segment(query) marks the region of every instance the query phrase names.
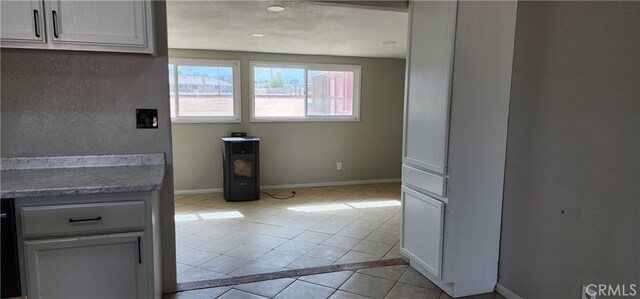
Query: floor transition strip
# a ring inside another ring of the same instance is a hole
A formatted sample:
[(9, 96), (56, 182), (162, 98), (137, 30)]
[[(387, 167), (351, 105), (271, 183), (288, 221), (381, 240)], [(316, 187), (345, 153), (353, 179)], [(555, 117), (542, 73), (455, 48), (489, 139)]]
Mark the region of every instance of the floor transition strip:
[(340, 264), (288, 270), (267, 273), (217, 279), (180, 283), (177, 286), (178, 292), (200, 289), (249, 283), (275, 279), (295, 277), (334, 272), (354, 270), (377, 267), (400, 265), (404, 265), (408, 262), (402, 258), (389, 259), (374, 261)]

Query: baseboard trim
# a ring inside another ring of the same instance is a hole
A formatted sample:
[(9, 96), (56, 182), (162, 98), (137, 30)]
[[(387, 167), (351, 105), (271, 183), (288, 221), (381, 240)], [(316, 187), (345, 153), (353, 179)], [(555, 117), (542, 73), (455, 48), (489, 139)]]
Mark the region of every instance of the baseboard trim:
[[(392, 183), (396, 183), (401, 182), (401, 178), (395, 178), (393, 179), (383, 179), (365, 180), (347, 181), (325, 182), (294, 184), (270, 185), (265, 185), (261, 186), (261, 190), (283, 189), (300, 188), (322, 187), (350, 185), (367, 184)], [(223, 188), (214, 188), (212, 189), (204, 189), (182, 190), (178, 190), (174, 191), (175, 196), (176, 195), (203, 194), (204, 193), (219, 193), (223, 192)]]
[(320, 187), (339, 186), (350, 185), (369, 184), (390, 183), (394, 183), (401, 182), (401, 178), (396, 178), (394, 179), (382, 179), (366, 180), (348, 181), (326, 182), (311, 183), (295, 184), (271, 185), (267, 185), (261, 186), (261, 190), (281, 189), (302, 188)]
[(495, 291), (507, 299), (524, 299), (512, 291), (498, 283), (497, 285), (496, 283)]
[(220, 188), (215, 188), (213, 189), (202, 189), (182, 190), (176, 190), (174, 191), (174, 195), (188, 195), (195, 194), (214, 193), (222, 193), (224, 189)]

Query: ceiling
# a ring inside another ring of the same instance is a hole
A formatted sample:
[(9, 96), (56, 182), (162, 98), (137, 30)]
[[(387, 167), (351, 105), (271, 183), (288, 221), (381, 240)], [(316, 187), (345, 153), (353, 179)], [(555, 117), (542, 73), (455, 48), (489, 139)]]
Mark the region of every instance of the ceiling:
[[(402, 58), (406, 55), (408, 13), (396, 7), (389, 8), (335, 3), (324, 3), (304, 1), (175, 1), (167, 1), (168, 33), (169, 48), (223, 50), (299, 54)], [(285, 7), (284, 12), (269, 12), (266, 7), (277, 5)], [(265, 37), (252, 37), (254, 33), (262, 33)], [(395, 41), (395, 44), (385, 45), (382, 41)]]

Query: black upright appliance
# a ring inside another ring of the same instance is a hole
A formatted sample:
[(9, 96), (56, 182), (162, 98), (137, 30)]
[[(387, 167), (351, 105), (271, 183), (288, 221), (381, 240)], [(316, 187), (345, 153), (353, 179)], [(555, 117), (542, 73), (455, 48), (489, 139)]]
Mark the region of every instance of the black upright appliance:
[(226, 201), (239, 201), (258, 200), (260, 195), (259, 188), (259, 138), (255, 137), (222, 137), (223, 153), (223, 163), (224, 197)]
[(14, 199), (6, 199), (4, 198), (0, 200), (1, 204), (1, 211), (0, 216), (1, 222), (0, 226), (1, 244), (0, 252), (1, 258), (1, 272), (2, 282), (0, 286), (2, 298), (15, 297), (21, 296), (21, 289), (20, 274), (18, 258), (15, 211), (14, 203)]

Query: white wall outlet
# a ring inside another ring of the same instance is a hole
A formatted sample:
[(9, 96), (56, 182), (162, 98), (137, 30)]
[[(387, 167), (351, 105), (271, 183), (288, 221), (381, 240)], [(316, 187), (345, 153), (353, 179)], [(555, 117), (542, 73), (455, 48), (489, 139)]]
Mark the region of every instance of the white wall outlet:
[(336, 169), (338, 170), (342, 170), (342, 164), (341, 162), (337, 162), (336, 165)]
[(596, 295), (595, 295), (597, 291), (593, 286), (590, 288), (588, 293), (587, 290), (588, 286), (582, 286), (582, 292), (581, 299), (596, 299)]

